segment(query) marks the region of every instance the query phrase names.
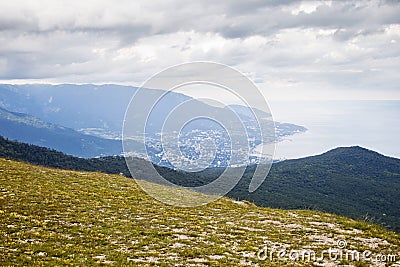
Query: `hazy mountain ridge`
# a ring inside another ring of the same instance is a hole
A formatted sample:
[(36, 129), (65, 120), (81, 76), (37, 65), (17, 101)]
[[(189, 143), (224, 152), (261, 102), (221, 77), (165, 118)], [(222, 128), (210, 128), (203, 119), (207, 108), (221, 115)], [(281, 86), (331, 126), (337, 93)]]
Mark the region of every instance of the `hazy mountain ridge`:
[[(55, 144), (55, 135), (51, 142), (46, 142), (46, 138), (41, 138), (38, 134), (32, 135), (37, 129), (26, 129), (26, 137), (21, 134), (25, 131), (13, 132), (11, 126), (6, 132), (3, 128), (3, 135), (11, 139), (31, 143), (56, 149), (66, 153), (81, 157), (91, 157), (105, 155), (118, 155), (122, 153), (122, 145), (102, 139), (122, 139), (122, 127), (126, 109), (133, 95), (140, 94), (140, 100), (129, 114), (129, 120), (136, 129), (125, 132), (126, 145), (134, 144), (126, 151), (137, 157), (149, 158), (156, 164), (172, 168), (178, 163), (189, 165), (189, 169), (202, 167), (194, 166), (201, 153), (213, 155), (214, 151), (201, 151), (199, 144), (205, 140), (215, 143), (216, 151), (214, 159), (209, 161), (210, 167), (247, 165), (267, 162), (272, 155), (262, 155), (260, 147), (261, 141), (260, 127), (255, 115), (260, 119), (268, 120), (268, 130), (263, 129), (265, 141), (270, 143), (279, 141), (286, 136), (305, 131), (304, 127), (288, 123), (273, 122), (270, 114), (262, 111), (238, 105), (232, 105), (222, 108), (212, 106), (182, 94), (154, 89), (145, 89), (138, 91), (137, 87), (115, 85), (71, 84), (49, 85), (44, 84), (22, 85), (14, 85), (0, 84), (0, 106), (12, 112), (24, 113), (50, 123), (73, 129), (82, 133), (100, 138), (91, 140), (89, 145), (84, 146), (78, 142), (72, 142), (68, 147), (63, 144)], [(174, 130), (181, 128), (180, 119), (194, 118), (200, 114), (212, 114), (229, 123), (236, 117), (233, 112), (237, 113), (243, 124), (239, 123), (233, 124), (234, 129), (227, 133), (217, 127), (213, 121), (201, 119), (192, 121), (185, 126), (180, 134), (179, 139), (183, 153), (165, 153), (166, 141), (161, 139), (161, 131), (164, 136), (172, 136), (170, 142), (174, 143), (177, 135), (174, 131), (169, 131), (162, 128), (170, 113), (178, 106), (190, 100), (190, 108), (180, 113), (175, 111), (172, 123), (176, 123)], [(235, 157), (231, 156), (233, 142), (231, 137), (242, 143), (241, 149), (233, 149), (239, 154)], [(156, 98), (160, 98), (149, 114), (141, 112), (139, 106), (151, 107)], [(143, 125), (135, 123), (146, 120), (146, 141), (141, 140), (143, 133)], [(146, 151), (137, 150), (137, 139), (146, 144)], [(64, 137), (61, 133), (60, 141), (64, 142)], [(89, 138), (82, 135), (82, 139)], [(243, 133), (244, 129), (248, 137)]]
[(10, 139), (46, 147), (62, 151), (65, 153), (88, 158), (103, 155), (120, 155), (122, 152), (122, 146), (120, 141), (100, 138), (95, 136), (87, 135), (78, 132), (73, 129), (50, 123), (45, 122), (32, 116), (26, 114), (13, 112), (0, 108), (0, 135)]
[(101, 128), (105, 131), (120, 132), (122, 126), (124, 113), (129, 102), (133, 94), (137, 88), (133, 87), (109, 85), (99, 85), (85, 84), (81, 85), (69, 84), (53, 85), (45, 84), (11, 85), (4, 84), (0, 86), (1, 105), (7, 110), (29, 114), (47, 122), (65, 126), (77, 130), (84, 128)]

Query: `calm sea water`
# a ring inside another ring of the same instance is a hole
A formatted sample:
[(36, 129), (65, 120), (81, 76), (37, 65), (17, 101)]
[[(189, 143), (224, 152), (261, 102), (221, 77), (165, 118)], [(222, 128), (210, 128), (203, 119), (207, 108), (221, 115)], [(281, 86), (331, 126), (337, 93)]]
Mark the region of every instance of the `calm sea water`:
[(400, 158), (400, 101), (391, 101), (273, 101), (269, 102), (275, 121), (288, 122), (304, 126), (309, 129), (307, 132), (294, 135), (287, 138), (276, 145), (275, 156), (276, 159), (290, 159), (319, 154), (340, 146), (353, 146), (358, 145), (378, 152), (385, 155)]

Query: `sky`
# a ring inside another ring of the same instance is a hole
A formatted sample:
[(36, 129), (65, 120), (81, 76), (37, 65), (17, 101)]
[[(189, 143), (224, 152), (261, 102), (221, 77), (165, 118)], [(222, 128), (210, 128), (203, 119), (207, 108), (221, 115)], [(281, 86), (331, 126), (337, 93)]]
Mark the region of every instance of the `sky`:
[(0, 0), (0, 83), (112, 83), (139, 86), (152, 75), (170, 66), (191, 61), (211, 61), (228, 65), (242, 72), (254, 82), (268, 99), (298, 100), (307, 99), (400, 99), (400, 1), (313, 1), (271, 0), (193, 1), (123, 0), (115, 1), (97, 0), (73, 1), (47, 0), (24, 1), (14, 0)]

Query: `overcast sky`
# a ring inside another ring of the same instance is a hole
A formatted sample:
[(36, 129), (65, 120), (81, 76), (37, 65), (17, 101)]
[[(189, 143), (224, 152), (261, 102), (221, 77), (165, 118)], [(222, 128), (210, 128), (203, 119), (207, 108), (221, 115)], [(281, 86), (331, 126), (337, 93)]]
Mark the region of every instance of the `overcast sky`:
[(252, 0), (216, 1), (157, 1), (153, 0), (99, 1), (82, 0), (78, 1), (38, 0), (32, 1), (0, 0), (0, 82), (24, 83), (30, 82), (72, 83), (115, 83), (139, 85), (156, 72), (172, 65), (190, 61), (214, 61), (235, 67), (256, 82), (268, 99), (400, 99), (400, 3), (396, 1), (259, 1)]

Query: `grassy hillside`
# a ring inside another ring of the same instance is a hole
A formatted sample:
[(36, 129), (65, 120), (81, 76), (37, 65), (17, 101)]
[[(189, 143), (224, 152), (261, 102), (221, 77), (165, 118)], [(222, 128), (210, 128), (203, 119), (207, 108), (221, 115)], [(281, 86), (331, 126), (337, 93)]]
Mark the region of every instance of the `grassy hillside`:
[[(165, 205), (155, 201), (140, 190), (134, 180), (118, 175), (110, 175), (99, 173), (79, 172), (45, 168), (0, 158), (0, 265), (69, 265), (88, 266), (93, 265), (170, 266), (174, 264), (181, 266), (241, 266), (258, 264), (264, 266), (286, 265), (292, 262), (278, 261), (276, 256), (271, 260), (260, 261), (256, 255), (260, 249), (266, 246), (277, 249), (312, 249), (319, 253), (324, 249), (337, 248), (336, 241), (346, 240), (348, 249), (360, 251), (370, 250), (373, 256), (380, 254), (394, 254), (400, 259), (400, 236), (374, 225), (329, 214), (309, 211), (285, 211), (276, 209), (260, 208), (246, 202), (239, 202), (224, 198), (209, 205), (196, 208), (179, 208)], [(352, 263), (358, 266), (366, 265), (360, 262), (337, 260), (334, 265)], [(311, 262), (295, 261), (294, 266), (309, 266)], [(327, 265), (330, 261), (326, 255), (325, 261), (318, 261)]]
[[(260, 206), (288, 209), (310, 209), (328, 212), (381, 224), (391, 230), (400, 231), (400, 160), (384, 156), (372, 151), (359, 147), (348, 147), (335, 149), (321, 155), (294, 160), (290, 160), (274, 164), (266, 179), (259, 189), (252, 193), (248, 193), (248, 188), (255, 166), (249, 166), (239, 184), (227, 195), (235, 199), (248, 200)], [(7, 140), (0, 136), (0, 157), (9, 158), (46, 166), (75, 170), (92, 171), (97, 171), (106, 173), (130, 175), (125, 163), (125, 159), (121, 157), (111, 157), (88, 159), (77, 158), (49, 149)], [(156, 166), (158, 172), (172, 182), (187, 186), (197, 186), (209, 183), (219, 174), (220, 169), (210, 169), (199, 174), (179, 172), (167, 168)], [(141, 170), (141, 176), (136, 178), (145, 179), (151, 175), (143, 159), (133, 158), (130, 163), (135, 164), (135, 168)]]

